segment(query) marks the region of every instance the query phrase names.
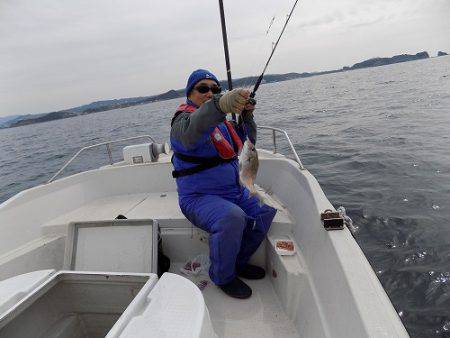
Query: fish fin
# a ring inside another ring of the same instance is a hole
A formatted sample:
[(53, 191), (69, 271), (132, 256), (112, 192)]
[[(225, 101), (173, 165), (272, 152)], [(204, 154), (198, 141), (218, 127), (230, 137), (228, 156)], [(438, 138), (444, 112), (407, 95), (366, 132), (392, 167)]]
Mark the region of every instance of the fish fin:
[(271, 199), (267, 198), (264, 194), (257, 190), (255, 186), (253, 186), (254, 190), (254, 196), (256, 196), (257, 197), (259, 201), (261, 206), (264, 204), (275, 209), (279, 211), (283, 211), (283, 209), (279, 206), (274, 203), (273, 202)]

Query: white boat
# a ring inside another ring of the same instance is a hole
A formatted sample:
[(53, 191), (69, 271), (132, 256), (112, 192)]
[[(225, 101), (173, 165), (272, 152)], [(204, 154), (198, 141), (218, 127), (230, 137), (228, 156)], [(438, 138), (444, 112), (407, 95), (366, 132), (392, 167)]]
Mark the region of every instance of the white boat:
[[(408, 337), (407, 332), (373, 270), (348, 229), (326, 230), (320, 216), (327, 209), (334, 210), (314, 176), (304, 168), (285, 131), (270, 127), (260, 127), (273, 133), (274, 151), (259, 149), (260, 162), (257, 183), (267, 198), (279, 208), (266, 240), (251, 261), (266, 268), (267, 276), (262, 280), (247, 282), (253, 289), (253, 296), (245, 301), (228, 297), (208, 279), (207, 274), (185, 275), (179, 271), (187, 262), (200, 255), (208, 255), (208, 234), (191, 225), (179, 209), (175, 182), (171, 175), (172, 167), (169, 155), (156, 156), (151, 150), (156, 148), (150, 144), (124, 148), (124, 161), (106, 166), (58, 179), (54, 176), (48, 183), (23, 191), (0, 205), (0, 337), (296, 337)], [(162, 240), (163, 253), (171, 259), (170, 271), (158, 278), (158, 231)], [(296, 253), (289, 256), (279, 255), (275, 249), (276, 239), (289, 239), (295, 242)], [(279, 154), (276, 149), (278, 133), (286, 137), (294, 159)], [(67, 164), (76, 159), (78, 154), (94, 147), (107, 147), (109, 154), (114, 141), (83, 148)], [(124, 215), (127, 219), (116, 220), (117, 215)]]

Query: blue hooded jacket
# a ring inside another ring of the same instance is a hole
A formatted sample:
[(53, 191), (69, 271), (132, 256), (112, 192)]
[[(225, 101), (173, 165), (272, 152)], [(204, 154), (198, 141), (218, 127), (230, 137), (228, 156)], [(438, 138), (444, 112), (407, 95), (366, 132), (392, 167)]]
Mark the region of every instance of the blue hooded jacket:
[[(224, 122), (226, 114), (221, 112), (216, 103), (217, 99), (213, 99), (205, 103), (194, 112), (190, 113), (186, 112), (178, 114), (173, 120), (170, 140), (172, 148), (175, 153), (180, 153), (185, 155), (206, 158), (217, 157), (220, 156), (211, 139), (210, 135), (217, 126), (222, 134), (229, 143), (233, 145), (232, 138)], [(230, 162), (220, 164), (212, 168), (190, 175), (184, 176), (177, 178), (178, 193), (180, 197), (196, 194), (229, 195), (235, 195), (240, 192), (239, 171), (239, 164), (237, 159)], [(195, 167), (197, 164), (186, 162), (174, 155), (173, 162), (175, 170), (180, 170)], [(237, 133), (243, 143), (246, 137), (246, 133), (243, 127), (237, 127)]]

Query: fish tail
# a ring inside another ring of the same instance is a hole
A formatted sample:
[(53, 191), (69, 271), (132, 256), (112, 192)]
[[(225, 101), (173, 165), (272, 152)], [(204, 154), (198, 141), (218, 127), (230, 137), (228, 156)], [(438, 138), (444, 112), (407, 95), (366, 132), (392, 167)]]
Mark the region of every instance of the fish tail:
[(260, 200), (262, 196), (261, 195), (256, 189), (253, 184), (251, 187), (249, 187), (250, 196), (255, 196), (259, 198)]

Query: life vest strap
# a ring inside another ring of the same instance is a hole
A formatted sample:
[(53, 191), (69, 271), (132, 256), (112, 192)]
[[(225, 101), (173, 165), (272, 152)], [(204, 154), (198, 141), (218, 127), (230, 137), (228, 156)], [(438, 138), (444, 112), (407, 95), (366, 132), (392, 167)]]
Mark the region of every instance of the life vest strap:
[[(190, 168), (178, 170), (173, 170), (172, 173), (173, 178), (177, 178), (179, 177), (191, 175), (217, 166), (223, 163), (228, 163), (238, 159), (235, 157), (228, 159), (224, 159), (220, 157), (213, 157), (207, 158), (191, 156), (179, 153), (174, 153), (174, 157), (175, 156), (181, 160), (190, 163), (198, 164), (198, 165)], [(173, 156), (171, 161), (173, 162)]]

